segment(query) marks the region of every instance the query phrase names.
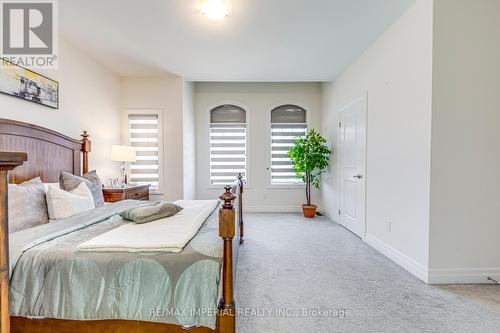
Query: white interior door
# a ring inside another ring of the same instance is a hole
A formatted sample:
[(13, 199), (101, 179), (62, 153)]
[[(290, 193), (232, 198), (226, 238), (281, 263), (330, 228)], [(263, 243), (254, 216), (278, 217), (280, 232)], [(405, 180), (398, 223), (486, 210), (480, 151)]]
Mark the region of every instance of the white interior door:
[(339, 190), (340, 196), (339, 209), (339, 223), (357, 235), (363, 238), (365, 235), (365, 192), (366, 176), (365, 172), (366, 166), (366, 111), (367, 105), (366, 98), (362, 98), (351, 103), (342, 109), (340, 113), (338, 149), (339, 177)]

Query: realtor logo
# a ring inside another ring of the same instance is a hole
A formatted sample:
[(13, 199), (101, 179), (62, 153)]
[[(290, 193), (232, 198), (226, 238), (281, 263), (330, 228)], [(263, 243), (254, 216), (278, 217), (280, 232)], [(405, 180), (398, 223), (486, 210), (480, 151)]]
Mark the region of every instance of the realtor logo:
[(56, 12), (57, 10), (57, 4), (54, 0), (36, 1), (23, 1), (1, 0), (2, 35), (2, 56), (12, 62), (25, 67), (50, 68), (55, 68), (57, 42), (56, 26), (57, 20)]

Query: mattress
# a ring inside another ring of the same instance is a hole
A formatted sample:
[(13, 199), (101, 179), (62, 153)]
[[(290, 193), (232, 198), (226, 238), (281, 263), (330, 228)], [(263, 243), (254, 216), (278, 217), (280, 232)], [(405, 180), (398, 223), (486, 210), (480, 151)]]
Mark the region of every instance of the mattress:
[(222, 241), (218, 235), (218, 221), (217, 208), (211, 213), (199, 231), (180, 253), (82, 252), (77, 249), (78, 245), (126, 223), (117, 213), (127, 208), (139, 205), (144, 202), (127, 200), (88, 211), (69, 218), (17, 232), (10, 235), (11, 282), (10, 287), (11, 316), (15, 316), (81, 320), (121, 319), (160, 322), (184, 326), (203, 326), (215, 329), (216, 310), (221, 291), (221, 267), (223, 252)]

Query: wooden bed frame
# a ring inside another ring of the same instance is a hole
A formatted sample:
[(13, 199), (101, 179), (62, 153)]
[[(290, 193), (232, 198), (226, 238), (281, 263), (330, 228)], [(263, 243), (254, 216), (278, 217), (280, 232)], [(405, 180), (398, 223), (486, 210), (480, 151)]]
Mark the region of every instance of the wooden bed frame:
[[(7, 183), (20, 183), (39, 175), (44, 183), (58, 182), (60, 171), (66, 171), (78, 175), (89, 171), (88, 157), (91, 147), (88, 133), (84, 130), (81, 140), (73, 139), (54, 131), (36, 125), (0, 118), (0, 333), (166, 333), (190, 332), (195, 333), (234, 333), (236, 329), (235, 317), (233, 253), (233, 238), (239, 235), (239, 244), (243, 244), (243, 224), (242, 203), (243, 183), (241, 174), (237, 177), (240, 189), (238, 197), (238, 213), (233, 206), (236, 196), (230, 192), (231, 186), (225, 186), (225, 192), (220, 197), (224, 202), (219, 211), (219, 235), (223, 241), (222, 286), (222, 297), (220, 301), (215, 330), (204, 327), (199, 327), (187, 330), (178, 325), (130, 320), (103, 320), (87, 321), (52, 319), (31, 319), (23, 317), (9, 317), (9, 276)], [(239, 234), (235, 233), (239, 226)]]

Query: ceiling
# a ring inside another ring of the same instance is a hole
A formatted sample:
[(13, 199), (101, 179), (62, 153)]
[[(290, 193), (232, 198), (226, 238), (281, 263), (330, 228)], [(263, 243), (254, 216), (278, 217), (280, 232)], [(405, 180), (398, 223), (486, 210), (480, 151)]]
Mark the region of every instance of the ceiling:
[(210, 21), (199, 12), (199, 0), (64, 0), (60, 2), (59, 22), (63, 37), (93, 56), (117, 73), (124, 76), (157, 76), (173, 74), (197, 81), (330, 81), (355, 59), (412, 4), (415, 0), (232, 0), (233, 8), (229, 17), (221, 21)]

